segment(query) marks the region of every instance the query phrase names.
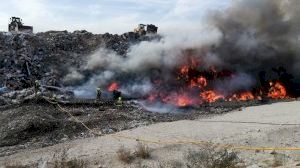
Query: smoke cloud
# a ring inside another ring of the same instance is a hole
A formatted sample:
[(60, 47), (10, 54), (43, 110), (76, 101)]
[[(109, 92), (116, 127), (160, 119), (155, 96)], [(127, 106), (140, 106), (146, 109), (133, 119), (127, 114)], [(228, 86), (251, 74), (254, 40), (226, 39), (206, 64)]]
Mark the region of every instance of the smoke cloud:
[[(193, 60), (197, 60), (197, 74), (209, 74), (215, 70), (219, 71), (226, 70), (230, 73), (226, 76), (212, 82), (210, 89), (215, 89), (224, 94), (230, 94), (237, 91), (254, 89), (259, 83), (258, 77), (260, 72), (266, 71), (269, 79), (277, 75), (273, 68), (283, 67), (283, 73), (291, 73), (296, 81), (300, 81), (300, 51), (299, 47), (300, 41), (300, 1), (296, 0), (240, 0), (234, 2), (228, 9), (221, 11), (217, 11), (210, 13), (201, 28), (194, 29), (184, 32), (171, 31), (166, 34), (163, 34), (161, 40), (144, 41), (130, 47), (125, 57), (107, 49), (101, 48), (90, 56), (84, 68), (92, 74), (85, 84), (76, 88), (89, 88), (92, 93), (97, 86), (105, 87), (111, 82), (116, 81), (121, 84), (120, 89), (122, 92), (131, 96), (146, 96), (153, 92), (162, 92), (172, 95), (175, 91), (176, 95), (184, 90), (190, 92), (191, 89), (182, 89), (177, 72), (182, 65), (189, 64), (193, 64)], [(72, 74), (67, 77), (79, 76)], [(209, 81), (214, 77), (208, 77)], [(193, 92), (187, 95), (194, 95)], [(111, 75), (104, 75), (106, 73)]]
[(219, 44), (214, 51), (225, 64), (228, 67), (232, 67), (236, 69), (247, 71), (256, 71), (264, 69), (266, 70), (278, 66), (282, 66), (286, 68), (295, 75), (299, 77), (299, 68), (297, 65), (299, 61), (299, 28), (300, 24), (299, 19), (300, 9), (299, 11), (300, 2), (296, 0), (243, 0), (239, 1), (234, 1), (234, 4), (226, 11), (214, 13), (210, 18), (210, 23), (219, 29), (223, 36)]

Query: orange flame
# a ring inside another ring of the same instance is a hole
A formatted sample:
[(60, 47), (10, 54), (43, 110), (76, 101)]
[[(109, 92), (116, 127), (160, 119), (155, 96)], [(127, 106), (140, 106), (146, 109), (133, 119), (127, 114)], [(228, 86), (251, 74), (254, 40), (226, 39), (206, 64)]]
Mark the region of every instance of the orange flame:
[(193, 98), (183, 93), (184, 94), (180, 94), (176, 93), (165, 97), (163, 97), (162, 102), (171, 104), (175, 105), (179, 107), (183, 107), (191, 105), (199, 104), (199, 99)]
[(118, 90), (119, 86), (118, 87), (118, 83), (114, 82), (112, 83), (108, 86), (108, 91), (112, 92), (113, 91)]
[(189, 71), (189, 67), (186, 65), (180, 68), (180, 72), (183, 76), (184, 75), (188, 74)]
[[(211, 103), (215, 102), (221, 99), (225, 101), (237, 101), (262, 100), (262, 96), (264, 95), (261, 87), (261, 91), (255, 89), (255, 92), (248, 91), (242, 92), (239, 91), (234, 93), (223, 94), (218, 93), (218, 91), (213, 89), (214, 85), (209, 83), (219, 78), (223, 79), (228, 78), (234, 78), (234, 72), (223, 70), (219, 71), (216, 67), (212, 66), (205, 70), (203, 68), (198, 60), (191, 58), (188, 65), (182, 65), (178, 68), (176, 73), (179, 86), (180, 92), (177, 91), (172, 93), (165, 91), (159, 92), (155, 94), (149, 95), (148, 100), (152, 102), (157, 100), (174, 105), (181, 107), (193, 105), (200, 105), (204, 102)], [(270, 88), (268, 92), (268, 97), (274, 99), (282, 99), (287, 97), (286, 87), (279, 82), (270, 82)], [(117, 89), (117, 84), (113, 83), (109, 88), (112, 90)], [(156, 80), (152, 83), (159, 85), (165, 81)], [(196, 92), (199, 96), (195, 95)]]
[(177, 98), (177, 100), (176, 105), (180, 107), (182, 107), (186, 106), (190, 104), (190, 102), (189, 98), (184, 96), (181, 96)]
[(229, 97), (229, 101), (237, 100), (238, 101), (243, 101), (254, 100), (255, 98), (253, 94), (249, 91), (245, 92), (238, 94), (234, 94), (230, 99)]
[(268, 96), (269, 98), (278, 99), (282, 99), (287, 97), (287, 93), (285, 88), (281, 83), (277, 82), (273, 83), (274, 82), (271, 82), (269, 83), (271, 88), (269, 89)]
[(204, 77), (201, 76), (196, 79), (192, 80), (191, 79), (190, 86), (191, 87), (197, 87), (202, 88), (206, 87), (208, 83), (207, 84), (207, 79)]
[(241, 93), (238, 99), (238, 100), (242, 101), (253, 100), (255, 98), (253, 94), (250, 92), (243, 92), (245, 93)]
[(200, 97), (205, 101), (209, 103), (215, 102), (216, 101), (220, 99), (224, 99), (224, 96), (217, 93), (211, 90), (210, 91), (206, 91), (200, 94)]

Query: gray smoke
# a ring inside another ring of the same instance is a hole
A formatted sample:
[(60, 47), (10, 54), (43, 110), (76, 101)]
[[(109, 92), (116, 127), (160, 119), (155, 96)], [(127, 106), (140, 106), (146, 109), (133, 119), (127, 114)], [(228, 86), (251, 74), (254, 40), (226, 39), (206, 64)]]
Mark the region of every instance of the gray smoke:
[[(183, 51), (190, 48), (196, 48), (204, 46), (208, 46), (216, 43), (219, 41), (220, 35), (218, 31), (213, 31), (202, 28), (202, 29), (195, 32), (188, 32), (185, 34), (176, 34), (171, 33), (163, 35), (165, 37), (158, 41), (143, 41), (137, 44), (130, 47), (127, 54), (125, 58), (119, 55), (115, 52), (102, 48), (90, 56), (90, 58), (87, 64), (87, 69), (93, 70), (102, 69), (111, 69), (115, 71), (124, 72), (129, 73), (127, 72), (147, 71), (154, 68), (161, 68), (162, 66), (166, 68), (172, 68), (177, 66), (183, 62), (181, 61), (185, 61), (185, 56), (183, 55)], [(200, 37), (194, 35), (201, 35), (201, 39)]]
[(70, 87), (67, 89), (74, 90), (75, 97), (82, 98), (95, 98), (96, 96), (96, 88), (109, 84), (107, 82), (111, 80), (114, 76), (114, 73), (110, 71), (104, 71), (98, 74), (94, 74), (93, 76), (80, 86)]
[[(215, 66), (218, 70), (228, 70), (234, 73), (234, 77), (215, 81), (213, 87), (218, 90), (227, 94), (241, 90), (250, 90), (257, 85), (259, 72), (263, 71), (272, 72), (272, 68), (284, 67), (290, 73), (299, 81), (300, 77), (300, 31), (300, 0), (238, 0), (232, 2), (232, 5), (227, 9), (223, 11), (217, 11), (209, 14), (205, 24), (200, 28), (193, 31), (181, 32), (168, 32), (168, 34), (164, 34), (162, 39), (151, 41), (144, 41), (130, 47), (125, 57), (107, 49), (101, 48), (98, 51), (91, 55), (84, 68), (93, 74), (84, 85), (76, 88), (85, 92), (79, 93), (94, 92), (95, 88), (99, 86), (104, 87), (111, 81), (116, 81), (122, 84), (120, 90), (125, 93), (132, 96), (143, 96), (154, 90), (155, 91), (164, 90), (171, 93), (177, 91), (175, 70), (182, 65), (189, 63), (189, 58), (195, 58), (201, 63), (199, 68), (203, 71)], [(163, 83), (158, 89), (153, 79), (158, 79)], [(68, 80), (71, 76), (77, 77), (81, 75), (74, 73), (68, 76)], [(114, 74), (108, 77), (102, 73), (107, 73)]]
[(241, 0), (237, 1), (234, 1), (232, 6), (228, 10), (215, 13), (210, 17), (210, 23), (219, 29), (222, 34), (222, 39), (213, 52), (221, 59), (225, 66), (244, 71), (258, 71), (264, 69), (269, 69), (278, 66), (282, 66), (286, 68), (295, 75), (299, 76), (299, 44), (300, 22), (299, 18), (300, 14), (300, 1), (296, 0)]
[[(175, 78), (170, 75), (170, 70), (180, 65), (185, 59), (183, 53), (183, 51), (189, 48), (194, 48), (198, 46), (208, 46), (215, 43), (219, 40), (220, 34), (216, 31), (209, 32), (201, 38), (194, 37), (194, 33), (198, 34), (202, 34), (204, 30), (194, 32), (189, 32), (188, 34), (175, 36), (170, 34), (164, 35), (164, 38), (158, 41), (144, 41), (130, 47), (126, 56), (126, 57), (119, 55), (115, 52), (102, 47), (88, 57), (87, 64), (82, 68), (92, 74), (82, 85), (73, 87), (77, 96), (82, 98), (91, 97), (95, 97), (95, 91), (97, 87), (100, 87), (106, 89), (108, 84), (114, 81), (118, 81), (122, 83), (120, 90), (123, 93), (135, 97), (147, 95), (154, 87), (151, 81), (151, 76), (158, 76), (160, 79), (163, 75), (166, 78)], [(66, 80), (75, 82), (79, 78), (81, 78), (83, 74), (81, 74), (77, 71), (72, 70), (72, 72), (65, 77)], [(108, 77), (103, 75), (103, 70), (105, 73), (114, 74)]]

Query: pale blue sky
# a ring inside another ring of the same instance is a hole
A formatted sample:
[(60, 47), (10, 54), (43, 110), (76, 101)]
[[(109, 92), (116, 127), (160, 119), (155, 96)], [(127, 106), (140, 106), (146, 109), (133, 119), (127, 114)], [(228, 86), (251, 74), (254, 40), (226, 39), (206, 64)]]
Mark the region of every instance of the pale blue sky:
[(190, 26), (196, 24), (200, 24), (201, 19), (205, 14), (211, 10), (220, 10), (229, 5), (230, 0), (0, 0), (0, 31), (7, 30), (7, 25), (11, 16), (19, 16), (23, 18), (23, 22), (28, 25), (33, 25), (35, 32), (51, 30), (69, 30), (69, 31), (85, 29), (95, 33), (103, 33), (107, 32), (116, 33), (122, 33), (132, 30), (138, 23), (153, 23), (160, 27), (160, 30), (165, 31), (173, 27), (183, 26), (181, 27)]

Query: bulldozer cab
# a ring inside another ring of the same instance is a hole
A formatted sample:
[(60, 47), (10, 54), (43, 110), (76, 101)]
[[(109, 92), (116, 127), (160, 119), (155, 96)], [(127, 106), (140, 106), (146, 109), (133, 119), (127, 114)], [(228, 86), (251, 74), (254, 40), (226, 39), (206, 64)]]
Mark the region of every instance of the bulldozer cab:
[(22, 24), (22, 20), (20, 18), (16, 17), (12, 17), (10, 20), (12, 21), (10, 22), (15, 22), (21, 24)]

